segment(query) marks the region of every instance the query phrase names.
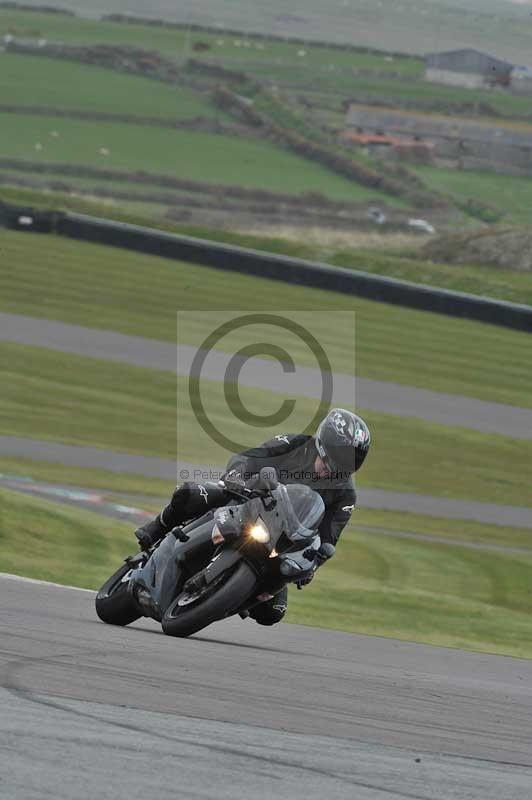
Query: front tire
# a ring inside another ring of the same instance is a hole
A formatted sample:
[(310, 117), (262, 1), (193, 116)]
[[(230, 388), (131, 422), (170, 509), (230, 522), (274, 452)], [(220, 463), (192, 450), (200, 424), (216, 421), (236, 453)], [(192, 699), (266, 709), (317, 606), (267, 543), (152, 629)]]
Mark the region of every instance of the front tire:
[(95, 601), (96, 612), (100, 620), (108, 624), (123, 626), (130, 624), (142, 616), (131, 595), (128, 590), (128, 582), (121, 582), (124, 577), (132, 568), (125, 562), (103, 585), (99, 591)]
[(180, 605), (180, 601), (184, 594), (183, 591), (174, 601), (165, 612), (162, 622), (162, 626), (164, 633), (171, 636), (184, 637), (192, 635), (216, 621), (232, 615), (241, 607), (251, 594), (253, 589), (256, 585), (257, 579), (254, 572), (246, 563), (241, 561), (234, 570), (228, 573), (217, 587), (202, 600), (201, 598), (193, 605)]

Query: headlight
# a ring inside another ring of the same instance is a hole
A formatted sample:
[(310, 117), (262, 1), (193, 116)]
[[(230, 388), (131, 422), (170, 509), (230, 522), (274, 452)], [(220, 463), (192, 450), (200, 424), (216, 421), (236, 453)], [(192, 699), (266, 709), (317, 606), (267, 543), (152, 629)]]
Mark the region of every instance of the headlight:
[(259, 517), (254, 525), (249, 529), (249, 535), (256, 541), (260, 543), (264, 544), (270, 541), (270, 534), (268, 529), (266, 525), (260, 517)]

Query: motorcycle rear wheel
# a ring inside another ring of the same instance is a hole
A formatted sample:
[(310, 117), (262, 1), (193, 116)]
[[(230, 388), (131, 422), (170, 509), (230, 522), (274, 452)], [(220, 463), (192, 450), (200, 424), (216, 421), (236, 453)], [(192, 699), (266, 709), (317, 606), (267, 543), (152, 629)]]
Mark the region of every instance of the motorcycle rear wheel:
[(216, 621), (232, 615), (238, 611), (249, 597), (257, 581), (255, 573), (245, 562), (240, 561), (237, 566), (221, 576), (219, 583), (209, 591), (209, 586), (203, 600), (201, 595), (196, 602), (185, 605), (179, 605), (186, 592), (181, 593), (173, 602), (166, 611), (163, 617), (162, 626), (164, 633), (171, 636), (187, 637), (201, 630)]
[(125, 563), (103, 584), (96, 597), (95, 604), (97, 616), (105, 623), (114, 625), (123, 626), (130, 624), (142, 616), (134, 600), (128, 590), (128, 584), (122, 580), (132, 567)]

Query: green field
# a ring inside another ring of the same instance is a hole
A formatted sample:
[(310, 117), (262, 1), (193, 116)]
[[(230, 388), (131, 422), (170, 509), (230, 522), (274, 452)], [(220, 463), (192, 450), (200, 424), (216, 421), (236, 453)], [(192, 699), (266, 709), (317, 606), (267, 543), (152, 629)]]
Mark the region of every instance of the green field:
[[(531, 339), (528, 334), (474, 322), (367, 301), (343, 295), (191, 265), (112, 248), (75, 242), (53, 237), (0, 231), (2, 262), (0, 266), (0, 310), (26, 314), (174, 342), (176, 310), (297, 310), (315, 312), (314, 333), (338, 356), (337, 366), (352, 371), (351, 343), (340, 343), (327, 318), (321, 320), (318, 311), (352, 310), (356, 312), (356, 369), (358, 375), (527, 407), (532, 407)], [(193, 344), (200, 332), (191, 330), (186, 335)], [(302, 347), (301, 362), (311, 363)]]
[(398, 108), (405, 104), (424, 106), (428, 108), (466, 106), (478, 107), (482, 104), (490, 107), (503, 116), (530, 116), (532, 112), (529, 97), (509, 94), (502, 91), (474, 90), (434, 83), (422, 80), (395, 79), (376, 76), (355, 78), (351, 95), (355, 99), (361, 101), (364, 97), (377, 98), (389, 105), (392, 101)]
[[(265, 84), (300, 85), (310, 104), (300, 119), (301, 131), (309, 138), (326, 136), (319, 126), (327, 123), (320, 108), (319, 91), (338, 96), (340, 105), (347, 99), (404, 106), (418, 105), (441, 109), (471, 106), (469, 113), (485, 113), (488, 106), (503, 115), (530, 115), (529, 98), (493, 91), (476, 91), (427, 83), (422, 79), (423, 61), (417, 58), (338, 50), (320, 46), (262, 41), (251, 37), (165, 29), (161, 27), (98, 22), (59, 15), (33, 13), (0, 9), (0, 30), (37, 40), (42, 35), (55, 42), (121, 44), (149, 47), (180, 65), (191, 55), (236, 69), (246, 68)], [(214, 184), (241, 186), (299, 195), (308, 191), (339, 200), (407, 206), (394, 196), (368, 189), (309, 159), (300, 157), (250, 129), (248, 134), (218, 135), (197, 131), (179, 131), (115, 122), (101, 122), (19, 114), (0, 114), (0, 149), (3, 156), (43, 164), (70, 164), (131, 171), (140, 170)], [(209, 93), (218, 81), (182, 72), (180, 80), (195, 87), (173, 86), (107, 69), (31, 55), (0, 54), (0, 104), (57, 108), (72, 112), (101, 112), (181, 120), (227, 118), (209, 102)], [(427, 168), (428, 187), (452, 197), (463, 212), (467, 199), (493, 206), (515, 223), (527, 222), (531, 199), (524, 180), (501, 177)], [(164, 219), (165, 208), (144, 203), (144, 209), (154, 219)], [(359, 154), (352, 156), (379, 173), (382, 165)], [(442, 286), (452, 286), (452, 277), (441, 273)], [(336, 114), (333, 127), (342, 126), (343, 112)], [(122, 210), (141, 211), (122, 201)], [(424, 180), (426, 171), (420, 169), (417, 174)], [(297, 100), (307, 102), (297, 89)], [(207, 48), (196, 53), (195, 44)], [(432, 281), (439, 277), (429, 270)], [(221, 204), (230, 213), (227, 202)]]
[[(212, 442), (194, 419), (190, 405), (187, 378), (177, 379), (171, 374), (86, 358), (20, 345), (0, 344), (0, 363), (4, 386), (0, 402), (0, 435), (12, 435), (109, 449), (123, 452), (172, 458), (176, 456), (176, 422), (177, 426), (177, 458), (192, 463), (224, 465), (231, 453)], [(502, 435), (491, 435), (359, 409), (374, 431), (376, 445), (364, 471), (363, 485), (392, 490), (508, 504), (532, 506), (532, 491), (529, 485), (528, 468), (532, 454), (531, 442), (511, 440)], [(240, 424), (228, 411), (222, 383), (202, 380), (202, 395), (209, 418), (229, 437), (250, 446), (278, 433), (278, 425), (258, 428)], [(281, 398), (272, 393), (241, 388), (243, 405), (262, 417), (280, 407)], [(298, 398), (296, 409), (290, 417), (289, 430), (299, 430), (306, 426), (316, 411), (316, 401)], [(504, 469), (494, 469), (494, 464), (504, 465)], [(462, 442), (459, 453), (456, 441)]]
[(85, 19), (4, 9), (0, 9), (0, 35), (12, 28), (19, 36), (36, 37), (37, 33), (52, 41), (73, 44), (118, 44), (157, 50), (169, 58), (179, 61), (195, 54), (194, 45), (199, 42), (208, 45), (210, 49), (201, 52), (200, 57), (205, 60), (221, 61), (238, 69), (249, 71), (259, 71), (271, 65), (290, 65), (313, 72), (331, 65), (344, 70), (363, 69), (385, 72), (392, 71), (414, 76), (421, 73), (424, 65), (421, 59), (413, 57), (397, 57), (391, 60), (383, 54), (339, 50), (311, 44), (305, 46), (279, 41), (264, 41), (248, 36), (229, 35), (224, 33), (188, 32), (184, 30), (100, 22)]
[[(162, 18), (220, 26), (238, 30), (242, 29), (296, 36), (305, 40), (338, 41), (404, 52), (424, 53), (428, 50), (442, 50), (465, 45), (490, 52), (500, 57), (526, 63), (531, 45), (527, 8), (499, 0), (469, 0), (459, 5), (453, 0), (441, 0), (437, 3), (415, 0), (400, 4), (386, 0), (384, 7), (376, 6), (374, 0), (354, 0), (347, 7), (344, 0), (332, 0), (326, 7), (317, 0), (308, 0), (298, 7), (296, 19), (281, 21), (286, 13), (286, 4), (281, 0), (274, 0), (266, 7), (257, 1), (236, 0), (222, 7), (212, 0), (196, 0), (192, 11), (164, 2), (152, 3), (148, 8), (142, 0), (116, 1), (112, 8), (120, 12)], [(84, 14), (89, 13), (86, 4), (80, 0), (64, 0), (62, 6)], [(92, 0), (89, 11), (93, 15), (108, 13), (109, 5), (103, 0)], [(41, 0), (30, 0), (30, 5), (39, 6)], [(28, 30), (35, 26), (29, 21), (24, 23)], [(63, 30), (76, 27), (61, 25)], [(40, 24), (44, 31), (46, 19)]]
[[(120, 73), (112, 70), (70, 62), (35, 56), (0, 53), (0, 104), (26, 106), (47, 106), (72, 110), (92, 111), (181, 120), (219, 115), (218, 110), (198, 94), (179, 86), (171, 86), (154, 80)], [(17, 123), (22, 127), (28, 124), (27, 117)]]
[[(245, 35), (214, 34), (167, 29), (149, 26), (120, 24), (42, 14), (0, 9), (0, 35), (11, 30), (20, 36), (35, 37), (44, 36), (51, 41), (72, 44), (120, 44), (154, 50), (181, 64), (189, 57), (196, 57), (234, 69), (246, 71), (260, 79), (301, 86), (308, 89), (335, 90), (352, 97), (359, 95), (395, 99), (398, 104), (411, 102), (446, 105), (484, 103), (504, 115), (531, 115), (528, 98), (515, 96), (502, 92), (475, 91), (412, 80), (423, 76), (424, 61), (415, 57), (390, 57), (385, 54), (345, 51), (314, 45), (261, 41)], [(389, 40), (381, 45), (382, 49), (402, 49)], [(194, 48), (198, 43), (210, 47), (196, 55)], [(385, 73), (397, 73), (401, 79), (388, 77)], [(418, 15), (416, 25), (425, 20)], [(368, 71), (374, 75), (363, 75), (359, 71)], [(248, 13), (240, 21), (245, 23)]]
[[(452, 544), (401, 539), (355, 531), (352, 525), (341, 537), (339, 555), (319, 572), (313, 583), (301, 593), (291, 588), (287, 621), (291, 622), (475, 650), (531, 658), (530, 615), (532, 611), (529, 588), (532, 577), (532, 555), (481, 552)], [(22, 496), (10, 491), (0, 490), (0, 571), (96, 590), (127, 554), (136, 549), (130, 526), (84, 511)], [(468, 524), (452, 522), (444, 524), (449, 534), (469, 540)], [(360, 512), (366, 525), (380, 522), (380, 512)], [(509, 530), (506, 535), (509, 546), (522, 539), (523, 532)], [(412, 524), (400, 515), (394, 515), (397, 523)]]
[[(0, 150), (4, 157), (24, 159), (40, 163), (66, 163), (132, 171), (143, 170), (199, 181), (296, 194), (309, 191), (319, 192), (338, 200), (365, 201), (380, 194), (330, 172), (326, 168), (280, 149), (266, 141), (196, 132), (177, 131), (119, 123), (82, 121), (16, 114), (0, 114)], [(57, 138), (51, 135), (53, 131), (58, 132)], [(102, 148), (110, 152), (102, 155)]]
[(471, 199), (483, 199), (489, 205), (501, 210), (505, 213), (505, 221), (530, 226), (532, 222), (532, 180), (527, 177), (510, 176), (487, 172), (473, 171), (463, 171), (429, 167), (420, 167), (415, 169), (430, 188), (450, 195), (459, 203), (464, 203)]

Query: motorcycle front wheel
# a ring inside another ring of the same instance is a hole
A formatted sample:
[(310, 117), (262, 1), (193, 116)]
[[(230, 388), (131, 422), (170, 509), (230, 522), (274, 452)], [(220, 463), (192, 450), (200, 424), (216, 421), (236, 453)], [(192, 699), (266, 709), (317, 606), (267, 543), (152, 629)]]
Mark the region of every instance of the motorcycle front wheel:
[(114, 625), (123, 626), (130, 624), (142, 616), (131, 595), (128, 590), (128, 582), (123, 580), (131, 568), (128, 564), (124, 563), (103, 585), (99, 591), (95, 601), (96, 613), (103, 622)]
[(184, 637), (192, 635), (216, 621), (232, 615), (243, 605), (250, 596), (257, 582), (256, 574), (245, 562), (241, 561), (236, 566), (219, 576), (214, 585), (208, 585), (196, 593), (188, 593), (183, 590), (168, 608), (163, 616), (162, 625), (164, 633), (171, 636)]

